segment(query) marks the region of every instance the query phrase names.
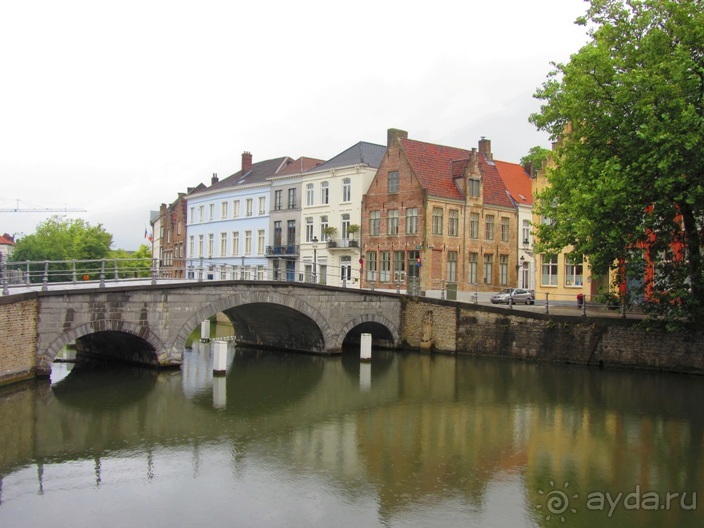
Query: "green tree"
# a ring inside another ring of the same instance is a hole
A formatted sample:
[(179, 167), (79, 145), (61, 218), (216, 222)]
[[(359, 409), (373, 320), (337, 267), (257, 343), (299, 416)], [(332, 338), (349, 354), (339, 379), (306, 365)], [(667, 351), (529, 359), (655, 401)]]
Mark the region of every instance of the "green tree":
[[(81, 219), (68, 219), (62, 216), (53, 216), (37, 226), (36, 232), (20, 239), (16, 242), (15, 250), (12, 256), (12, 261), (75, 260), (84, 260), (101, 259), (107, 257), (112, 243), (112, 235), (106, 232), (101, 224), (93, 226)], [(49, 280), (56, 281), (69, 279), (67, 274), (60, 272), (71, 267), (67, 264), (52, 264)], [(41, 280), (39, 273), (43, 270), (42, 266), (36, 265), (33, 270), (33, 280)], [(95, 265), (89, 268), (83, 268), (82, 273), (91, 273), (100, 268)]]
[(117, 265), (119, 272), (119, 276), (123, 278), (138, 277), (143, 278), (151, 276), (152, 264), (152, 256), (151, 249), (146, 245), (142, 244), (136, 251), (130, 252), (120, 249), (110, 251), (109, 258), (113, 259), (117, 259)]
[(535, 146), (530, 148), (528, 154), (521, 158), (520, 163), (524, 168), (530, 168), (530, 175), (532, 176), (543, 166), (543, 162), (547, 160), (551, 152), (550, 150), (540, 146)]
[[(543, 101), (540, 111), (529, 118), (538, 128), (547, 131), (558, 142), (554, 152), (554, 165), (548, 172), (549, 187), (537, 197), (536, 212), (551, 220), (536, 227), (542, 251), (557, 251), (570, 244), (587, 257), (594, 272), (603, 275), (613, 268), (631, 275), (633, 279), (643, 278), (642, 251), (655, 265), (657, 272), (645, 284), (655, 311), (679, 319), (695, 320), (704, 316), (704, 281), (702, 266), (702, 220), (704, 216), (704, 0), (591, 0), (585, 16), (577, 22), (588, 27), (589, 42), (564, 64), (557, 64), (535, 96)], [(686, 258), (677, 259), (679, 245), (686, 248)]]

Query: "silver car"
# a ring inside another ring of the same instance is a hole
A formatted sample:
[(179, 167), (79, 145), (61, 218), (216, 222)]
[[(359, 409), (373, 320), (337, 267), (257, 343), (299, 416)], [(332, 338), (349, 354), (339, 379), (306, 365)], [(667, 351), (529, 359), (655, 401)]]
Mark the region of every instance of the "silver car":
[(509, 300), (512, 299), (513, 304), (523, 303), (527, 305), (532, 305), (535, 301), (534, 293), (529, 290), (518, 288), (505, 288), (490, 298), (491, 303), (496, 304), (509, 304)]

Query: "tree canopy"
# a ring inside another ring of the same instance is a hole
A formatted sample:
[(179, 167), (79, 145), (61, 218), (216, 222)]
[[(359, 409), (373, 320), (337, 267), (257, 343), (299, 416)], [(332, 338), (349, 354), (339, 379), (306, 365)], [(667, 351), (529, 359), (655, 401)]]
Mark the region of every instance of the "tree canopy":
[(70, 219), (56, 215), (39, 224), (35, 232), (18, 240), (12, 257), (13, 261), (68, 260), (74, 259), (78, 260), (101, 259), (108, 256), (112, 242), (112, 235), (104, 230), (101, 224), (93, 226), (81, 219)]
[(704, 217), (704, 0), (591, 0), (585, 16), (577, 22), (588, 27), (589, 42), (571, 57), (567, 64), (553, 64), (553, 70), (534, 96), (543, 101), (540, 111), (529, 118), (539, 129), (547, 131), (556, 142), (552, 167), (547, 171), (549, 186), (537, 197), (536, 212), (552, 220), (536, 227), (541, 251), (556, 252), (569, 244), (587, 257), (595, 274), (605, 274), (614, 269), (642, 278), (651, 309), (662, 314), (693, 320), (704, 316), (704, 285), (702, 265), (702, 221)]
[(542, 167), (544, 161), (546, 161), (550, 155), (551, 151), (550, 150), (540, 146), (535, 146), (530, 148), (528, 154), (527, 154), (521, 158), (520, 163), (524, 168), (529, 167), (531, 177)]

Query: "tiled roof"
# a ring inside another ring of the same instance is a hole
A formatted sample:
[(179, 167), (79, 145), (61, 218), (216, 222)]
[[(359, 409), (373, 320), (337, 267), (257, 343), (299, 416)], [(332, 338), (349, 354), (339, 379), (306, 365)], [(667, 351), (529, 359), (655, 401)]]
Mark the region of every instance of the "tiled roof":
[(289, 163), (294, 160), (286, 156), (254, 163), (253, 162), (251, 169), (243, 174), (241, 170), (227, 177), (200, 191), (194, 192), (191, 196), (207, 191), (231, 189), (241, 185), (248, 185), (260, 183), (265, 183), (267, 178), (275, 175)]
[[(433, 144), (402, 138), (400, 143), (413, 170), (422, 185), (433, 197), (461, 200), (465, 199), (455, 183), (455, 178), (461, 177), (466, 167), (471, 154), (469, 150)], [(482, 153), (477, 153), (479, 161), (479, 167), (483, 177), (483, 195), (484, 203), (497, 206), (514, 207), (506, 193), (506, 189), (500, 177), (494, 162), (489, 162)]]
[(322, 171), (340, 167), (358, 165), (365, 165), (375, 168), (379, 167), (387, 147), (370, 143), (361, 141), (310, 171)]
[(507, 162), (496, 161), (496, 166), (500, 176), (505, 186), (513, 199), (516, 203), (529, 206), (533, 204), (532, 185), (532, 181), (530, 177), (521, 165)]
[(279, 171), (275, 176), (293, 175), (302, 173), (312, 169), (324, 163), (325, 160), (323, 160), (305, 157), (301, 157), (296, 160), (292, 160), (287, 166)]
[(4, 235), (0, 235), (0, 245), (8, 245), (15, 246), (14, 237), (6, 233)]

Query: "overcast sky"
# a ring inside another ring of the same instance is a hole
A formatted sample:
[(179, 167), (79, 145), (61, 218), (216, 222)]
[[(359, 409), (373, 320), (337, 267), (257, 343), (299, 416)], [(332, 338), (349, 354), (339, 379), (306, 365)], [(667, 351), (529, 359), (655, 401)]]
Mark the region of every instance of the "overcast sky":
[[(213, 172), (223, 178), (239, 170), (242, 151), (251, 151), (255, 162), (280, 156), (330, 158), (361, 140), (385, 145), (387, 128), (404, 128), (412, 139), (470, 149), (486, 135), (498, 160), (517, 162), (533, 145), (550, 146), (549, 138), (528, 123), (528, 116), (540, 107), (532, 95), (546, 78), (551, 61), (564, 62), (587, 41), (585, 30), (573, 22), (588, 6), (583, 0), (512, 0), (470, 1), (360, 0), (346, 3), (316, 0), (243, 2), (158, 0), (4, 2), (0, 24), (0, 208), (55, 207), (86, 208), (86, 213), (67, 215), (102, 224), (114, 237), (113, 248), (135, 249), (143, 242), (150, 211), (174, 200), (178, 192), (202, 182), (208, 184)], [(50, 213), (0, 213), (0, 233), (30, 234)]]

